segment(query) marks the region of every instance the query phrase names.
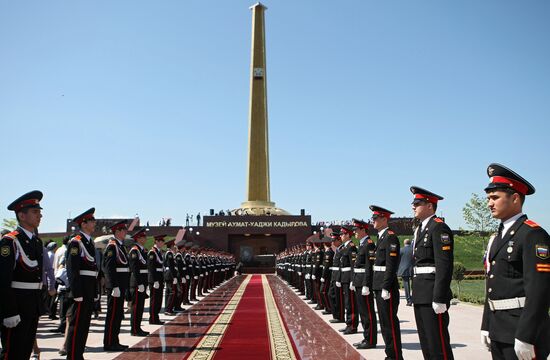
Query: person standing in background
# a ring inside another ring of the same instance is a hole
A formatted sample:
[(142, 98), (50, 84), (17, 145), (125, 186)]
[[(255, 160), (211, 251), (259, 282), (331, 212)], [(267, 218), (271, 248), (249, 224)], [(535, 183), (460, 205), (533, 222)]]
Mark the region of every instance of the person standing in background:
[(404, 289), (405, 293), (406, 305), (408, 306), (412, 306), (412, 300), (410, 284), (412, 274), (412, 270), (414, 261), (412, 248), (410, 239), (404, 239), (404, 247), (400, 249), (400, 259), (398, 271), (397, 275), (402, 279)]

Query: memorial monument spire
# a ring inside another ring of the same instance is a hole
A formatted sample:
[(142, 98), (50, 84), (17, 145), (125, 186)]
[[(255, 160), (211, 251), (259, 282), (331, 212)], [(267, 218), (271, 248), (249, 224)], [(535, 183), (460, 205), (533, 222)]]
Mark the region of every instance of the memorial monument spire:
[(235, 210), (241, 213), (252, 215), (289, 215), (286, 211), (275, 207), (275, 203), (270, 200), (269, 151), (268, 130), (267, 91), (266, 64), (265, 29), (265, 11), (267, 7), (258, 2), (250, 8), (252, 12), (252, 40), (250, 74), (249, 126), (248, 159), (247, 200), (243, 202), (240, 209)]

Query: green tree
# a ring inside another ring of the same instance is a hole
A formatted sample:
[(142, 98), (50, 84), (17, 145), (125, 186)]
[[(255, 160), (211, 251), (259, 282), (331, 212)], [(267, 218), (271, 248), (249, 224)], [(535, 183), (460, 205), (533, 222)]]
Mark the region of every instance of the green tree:
[(482, 195), (472, 193), (472, 198), (466, 204), (463, 209), (463, 217), (467, 224), (473, 228), (473, 230), (480, 232), (495, 231), (498, 225), (498, 221), (492, 217), (491, 213), (488, 207), (486, 198)]
[(453, 280), (455, 280), (457, 285), (458, 291), (457, 298), (459, 298), (460, 300), (461, 288), (461, 283), (464, 278), (466, 270), (465, 266), (460, 262), (454, 262), (453, 273)]
[(3, 219), (2, 224), (2, 229), (13, 231), (17, 226), (17, 220), (15, 219)]

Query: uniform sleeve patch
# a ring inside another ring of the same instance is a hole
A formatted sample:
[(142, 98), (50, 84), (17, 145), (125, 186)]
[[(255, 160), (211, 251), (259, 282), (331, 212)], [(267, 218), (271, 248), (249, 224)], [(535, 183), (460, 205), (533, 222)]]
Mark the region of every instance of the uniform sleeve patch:
[(152, 252), (149, 256), (150, 259), (154, 259), (155, 257), (155, 256)]
[(435, 219), (434, 217), (434, 221), (438, 222), (439, 223), (444, 223), (444, 221), (440, 218), (436, 217)]
[(450, 235), (446, 233), (442, 233), (441, 236), (441, 242), (444, 244), (450, 244), (451, 240), (450, 237)]
[(451, 246), (443, 246), (442, 249), (443, 251), (447, 251), (451, 250)]
[(10, 255), (11, 253), (10, 246), (6, 245), (4, 246), (2, 246), (0, 250), (0, 253), (2, 257), (6, 257)]
[(399, 255), (395, 252), (390, 252), (390, 256), (394, 257)]
[(396, 251), (397, 249), (397, 244), (390, 244), (390, 251)]
[(79, 248), (77, 247), (71, 247), (70, 254), (74, 256), (74, 255), (78, 255), (79, 251)]
[(108, 252), (107, 250), (106, 257), (112, 257), (113, 255), (113, 251), (109, 250)]
[(137, 258), (137, 255), (135, 251), (133, 251), (131, 256), (133, 259)]
[(539, 272), (550, 272), (550, 264), (541, 263), (537, 263), (536, 266), (536, 271)]
[(535, 244), (536, 252), (536, 256), (541, 259), (547, 259), (549, 256), (549, 252), (548, 245), (541, 245), (537, 244), (536, 246)]

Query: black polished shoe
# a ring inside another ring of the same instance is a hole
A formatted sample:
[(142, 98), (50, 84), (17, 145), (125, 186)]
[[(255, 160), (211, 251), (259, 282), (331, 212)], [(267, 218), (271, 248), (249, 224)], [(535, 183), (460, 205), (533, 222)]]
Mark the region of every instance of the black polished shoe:
[(361, 343), (355, 347), (358, 349), (367, 349), (376, 348), (376, 346), (375, 344)]
[(332, 323), (342, 323), (345, 322), (338, 319), (330, 319), (329, 322)]
[(124, 346), (120, 344), (114, 344), (116, 345), (105, 346), (103, 347), (104, 351), (109, 352), (121, 352), (126, 350), (128, 346)]
[(64, 331), (58, 328), (53, 328), (55, 329), (49, 329), (49, 332), (54, 333), (64, 333)]
[(173, 316), (177, 314), (174, 312), (169, 312), (168, 311), (164, 312), (164, 315), (171, 316)]
[(323, 310), (324, 308), (322, 306), (318, 305), (313, 309), (316, 310)]
[(325, 315), (333, 314), (329, 311), (324, 310), (323, 312), (322, 310), (322, 314)]
[(308, 304), (316, 304), (316, 302), (311, 300), (306, 303)]
[(406, 306), (412, 306), (413, 305), (412, 302), (408, 302), (407, 301)]
[(164, 322), (159, 320), (160, 321), (149, 321), (149, 324), (156, 325), (164, 325)]
[(342, 329), (337, 330), (340, 332), (343, 332), (344, 333), (350, 329), (349, 327), (346, 327)]
[(357, 329), (347, 328), (349, 329), (346, 329), (343, 333), (344, 335), (355, 334), (357, 333)]
[(364, 338), (361, 342), (353, 343), (353, 346), (356, 347), (358, 346), (366, 343), (366, 341)]
[(148, 332), (141, 330), (135, 333), (131, 333), (132, 336), (145, 336), (149, 335), (149, 332)]

